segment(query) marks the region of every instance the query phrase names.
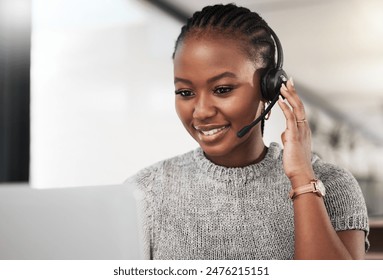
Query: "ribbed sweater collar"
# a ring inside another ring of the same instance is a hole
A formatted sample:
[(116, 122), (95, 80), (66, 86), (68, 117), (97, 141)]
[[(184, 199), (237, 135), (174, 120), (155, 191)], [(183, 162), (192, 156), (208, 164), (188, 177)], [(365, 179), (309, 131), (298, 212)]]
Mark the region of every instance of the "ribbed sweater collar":
[(193, 156), (195, 161), (197, 165), (203, 172), (206, 176), (219, 181), (246, 181), (265, 174), (265, 172), (269, 172), (271, 168), (275, 167), (275, 163), (279, 156), (281, 152), (281, 148), (279, 144), (272, 142), (263, 160), (257, 163), (253, 164), (243, 167), (226, 167), (215, 164), (208, 159), (206, 157), (202, 149), (198, 148), (194, 151)]

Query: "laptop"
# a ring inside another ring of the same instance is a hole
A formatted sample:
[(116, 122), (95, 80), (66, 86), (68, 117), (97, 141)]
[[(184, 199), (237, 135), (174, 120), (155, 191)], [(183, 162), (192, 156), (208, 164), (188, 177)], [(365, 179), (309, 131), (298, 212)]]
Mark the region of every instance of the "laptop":
[(143, 249), (140, 231), (140, 223), (138, 207), (137, 190), (125, 185), (98, 186), (48, 189), (33, 189), (29, 187), (21, 187), (16, 185), (4, 186), (0, 185), (0, 259), (12, 260), (17, 259), (30, 260), (34, 259), (45, 260), (124, 260), (143, 259)]

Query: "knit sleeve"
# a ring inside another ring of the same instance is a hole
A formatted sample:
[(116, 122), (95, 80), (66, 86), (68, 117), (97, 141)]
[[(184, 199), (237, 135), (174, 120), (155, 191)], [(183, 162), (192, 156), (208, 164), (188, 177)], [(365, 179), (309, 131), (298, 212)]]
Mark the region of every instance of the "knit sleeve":
[(314, 170), (317, 176), (323, 183), (326, 189), (326, 194), (324, 198), (324, 203), (333, 226), (336, 231), (353, 230), (363, 230), (365, 233), (365, 247), (367, 252), (369, 245), (368, 236), (369, 230), (367, 209), (361, 189), (358, 183), (351, 173), (348, 171), (331, 164), (325, 163), (318, 159), (314, 165)]

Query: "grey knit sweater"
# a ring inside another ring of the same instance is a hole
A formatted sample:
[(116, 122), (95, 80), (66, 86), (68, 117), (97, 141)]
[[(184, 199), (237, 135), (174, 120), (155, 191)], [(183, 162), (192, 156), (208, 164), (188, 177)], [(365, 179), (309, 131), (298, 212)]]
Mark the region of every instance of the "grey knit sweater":
[[(154, 259), (292, 259), (294, 255), (294, 236), (293, 205), (288, 196), (290, 183), (283, 170), (282, 163), (282, 148), (277, 144), (272, 142), (265, 157), (261, 162), (241, 168), (228, 168), (216, 165), (207, 159), (200, 148), (185, 154), (160, 162), (142, 170), (125, 182), (139, 188), (144, 194), (142, 207), (144, 216), (144, 233), (146, 252), (146, 257)], [(368, 220), (366, 206), (358, 184), (352, 175), (343, 169), (324, 162), (314, 155), (312, 162), (317, 178), (322, 180), (326, 188), (325, 204), (333, 226), (338, 231), (353, 229), (360, 229), (368, 233)]]

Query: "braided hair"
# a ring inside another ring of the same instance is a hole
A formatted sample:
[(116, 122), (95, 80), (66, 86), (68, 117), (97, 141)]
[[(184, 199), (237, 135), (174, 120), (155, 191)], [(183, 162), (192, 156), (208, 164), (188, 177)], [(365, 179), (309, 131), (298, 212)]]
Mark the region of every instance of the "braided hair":
[(200, 11), (195, 12), (181, 29), (181, 32), (176, 41), (173, 57), (174, 57), (178, 47), (188, 36), (200, 36), (206, 34), (219, 34), (231, 38), (238, 38), (243, 49), (249, 57), (261, 68), (266, 68), (275, 66), (275, 46), (272, 38), (268, 31), (266, 22), (261, 18), (259, 14), (252, 12), (248, 9), (243, 7), (239, 7), (234, 4), (229, 4), (225, 5), (220, 4), (212, 6), (207, 6)]
[[(194, 36), (200, 37), (204, 35), (209, 35), (213, 34), (227, 37), (229, 39), (235, 38), (243, 51), (254, 64), (256, 69), (261, 69), (261, 76), (269, 67), (275, 67), (275, 44), (269, 31), (267, 23), (262, 19), (260, 15), (246, 8), (237, 6), (235, 4), (219, 5), (207, 6), (200, 11), (195, 12), (181, 29), (181, 32), (176, 41), (173, 56), (173, 60), (180, 44), (187, 38), (191, 38)], [(261, 125), (262, 135), (264, 130), (264, 120), (263, 119)]]

